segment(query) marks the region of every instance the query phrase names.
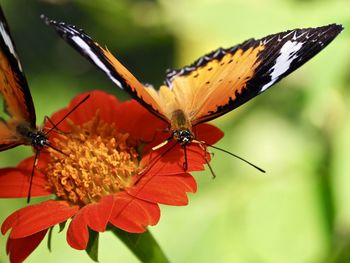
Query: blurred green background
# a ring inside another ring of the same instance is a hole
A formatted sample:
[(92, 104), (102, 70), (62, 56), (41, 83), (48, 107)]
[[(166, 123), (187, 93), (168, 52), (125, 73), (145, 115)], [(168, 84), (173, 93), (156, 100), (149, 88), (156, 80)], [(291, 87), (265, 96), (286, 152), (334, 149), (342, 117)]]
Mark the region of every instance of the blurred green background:
[[(2, 0), (1, 3), (10, 26), (30, 87), (36, 108), (39, 125), (45, 115), (49, 115), (67, 104), (76, 95), (86, 90), (101, 89), (116, 94), (119, 98), (128, 99), (107, 78), (56, 36), (39, 18), (40, 13), (82, 27), (101, 44), (107, 46), (141, 81), (158, 85), (163, 81), (166, 68), (177, 68), (192, 62), (200, 56), (221, 46), (228, 47), (252, 37), (258, 38), (273, 33), (299, 27), (319, 26), (335, 22), (343, 24), (346, 29), (334, 42), (311, 61), (267, 92), (234, 111), (213, 122), (225, 131), (225, 137), (218, 145), (244, 157), (267, 170), (267, 174), (263, 175), (243, 163), (217, 151), (212, 163), (218, 178), (212, 180), (209, 171), (196, 173), (198, 192), (190, 197), (190, 204), (185, 207), (162, 206), (162, 216), (158, 225), (150, 229), (172, 262), (350, 262), (350, 140), (350, 0), (262, 0), (258, 1), (240, 0), (181, 0), (177, 1), (153, 0), (122, 1), (104, 0), (95, 1), (41, 0)], [(54, 230), (52, 253), (47, 251), (46, 238), (26, 262), (91, 262), (85, 252), (71, 249), (65, 241), (65, 234)], [(122, 243), (109, 232), (100, 236), (100, 262), (138, 262)], [(11, 166), (30, 154), (30, 147), (19, 147), (0, 154), (1, 167)], [(0, 222), (17, 209), (26, 205), (25, 199), (13, 200), (2, 199), (0, 203)], [(0, 236), (0, 262), (9, 262), (5, 252), (6, 237)]]

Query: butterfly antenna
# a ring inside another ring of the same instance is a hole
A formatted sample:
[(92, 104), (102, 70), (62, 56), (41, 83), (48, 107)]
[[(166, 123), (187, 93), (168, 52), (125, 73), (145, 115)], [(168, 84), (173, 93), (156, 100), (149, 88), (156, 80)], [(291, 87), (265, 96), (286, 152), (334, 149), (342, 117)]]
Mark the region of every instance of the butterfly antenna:
[(230, 155), (240, 160), (241, 160), (246, 163), (263, 173), (266, 173), (266, 171), (250, 162), (241, 157), (230, 152), (221, 148), (208, 144), (204, 142), (201, 143), (203, 143), (207, 146), (221, 151)]
[(27, 204), (29, 204), (30, 203), (31, 195), (32, 186), (34, 174), (35, 169), (37, 165), (38, 160), (40, 152), (39, 150), (36, 150), (35, 155), (34, 161), (31, 174), (30, 179), (28, 192), (27, 197)]
[[(44, 123), (48, 122), (47, 121), (54, 127), (55, 125), (55, 123), (47, 116), (45, 116), (44, 119)], [(57, 128), (54, 128), (53, 131), (54, 132), (58, 133), (59, 134), (67, 134), (61, 130)], [(50, 128), (46, 129), (48, 130), (52, 129)]]
[[(80, 106), (90, 97), (90, 94), (88, 95), (84, 98), (76, 105), (67, 113), (65, 114), (63, 118), (59, 121), (51, 128), (44, 134), (47, 135), (52, 131), (57, 128), (59, 124), (63, 122), (66, 118)], [(53, 148), (52, 146), (51, 148)]]

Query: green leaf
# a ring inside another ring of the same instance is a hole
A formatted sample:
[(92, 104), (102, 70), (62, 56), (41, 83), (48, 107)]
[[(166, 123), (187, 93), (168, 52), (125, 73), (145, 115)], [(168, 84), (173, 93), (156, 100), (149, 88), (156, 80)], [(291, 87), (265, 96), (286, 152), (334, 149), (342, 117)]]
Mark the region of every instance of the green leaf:
[(149, 263), (154, 262), (152, 263), (160, 262), (165, 263), (169, 261), (157, 242), (148, 230), (141, 234), (129, 233), (112, 226), (108, 228), (126, 245), (141, 262)]
[(59, 228), (59, 233), (63, 231), (66, 225), (66, 222), (68, 221), (65, 221), (59, 224), (60, 230)]
[(48, 232), (48, 238), (47, 243), (48, 249), (51, 253), (51, 246), (52, 234), (54, 226), (50, 227), (50, 228)]
[(89, 230), (89, 241), (87, 245), (86, 251), (89, 256), (93, 261), (98, 262), (98, 249), (99, 237), (99, 233), (94, 231), (90, 229)]

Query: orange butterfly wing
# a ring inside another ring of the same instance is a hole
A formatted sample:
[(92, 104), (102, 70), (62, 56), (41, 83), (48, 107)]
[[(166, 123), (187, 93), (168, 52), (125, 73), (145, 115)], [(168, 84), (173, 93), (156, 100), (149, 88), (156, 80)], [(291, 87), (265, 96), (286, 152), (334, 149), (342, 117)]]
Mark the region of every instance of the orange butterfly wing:
[(32, 129), (35, 129), (36, 117), (33, 103), (26, 79), (22, 70), (14, 44), (11, 37), (8, 25), (4, 16), (3, 12), (0, 7), (0, 89), (1, 95), (4, 99), (5, 111), (8, 116), (6, 119), (0, 119), (0, 151), (17, 146), (18, 145), (24, 143), (23, 137), (19, 136), (16, 129), (18, 125), (25, 125)]
[[(258, 54), (265, 48), (261, 44), (247, 48), (243, 46), (234, 50), (234, 52), (225, 54), (220, 60), (214, 59), (206, 62), (205, 66), (196, 68), (188, 74), (181, 75), (181, 74), (168, 77), (167, 82), (173, 92), (178, 99), (178, 103), (177, 107), (182, 109), (187, 115), (193, 126), (203, 120), (205, 122), (208, 114), (212, 118), (216, 118), (215, 113), (219, 107), (228, 103), (230, 99), (234, 100), (238, 94), (242, 93), (246, 85), (247, 81), (253, 78), (255, 70), (259, 65)], [(220, 54), (224, 49), (220, 49), (213, 54)]]
[(191, 65), (168, 73), (166, 83), (179, 100), (179, 107), (187, 113), (192, 125), (208, 121), (224, 114), (234, 109), (263, 92), (302, 65), (324, 48), (328, 44), (343, 30), (342, 26), (333, 24), (323, 27), (291, 30), (267, 36), (259, 40), (252, 39), (229, 49), (219, 49), (207, 55), (202, 57)]
[(116, 85), (121, 89), (127, 92), (132, 97), (140, 102), (140, 103), (154, 114), (167, 122), (169, 121), (160, 107), (155, 98), (148, 92), (153, 87), (147, 87), (139, 82), (109, 51), (103, 48), (80, 29), (79, 29), (72, 25), (68, 25), (62, 22), (57, 22), (42, 16), (46, 24), (50, 25), (55, 29), (57, 33), (80, 53), (93, 63), (109, 77), (115, 85)]
[(166, 83), (157, 90), (152, 87), (146, 87), (139, 82), (109, 51), (102, 48), (81, 30), (72, 25), (68, 25), (44, 18), (47, 24), (53, 26), (59, 35), (106, 74), (117, 86), (127, 92), (153, 113), (171, 124), (174, 113), (179, 110), (185, 113), (187, 119), (194, 125), (214, 119), (234, 109), (261, 93), (306, 62), (320, 51), (336, 37), (343, 30), (342, 26), (334, 24), (317, 28), (297, 29), (270, 35), (259, 40), (252, 39), (228, 49), (219, 49), (199, 59), (191, 65), (181, 69), (172, 71), (167, 74)]

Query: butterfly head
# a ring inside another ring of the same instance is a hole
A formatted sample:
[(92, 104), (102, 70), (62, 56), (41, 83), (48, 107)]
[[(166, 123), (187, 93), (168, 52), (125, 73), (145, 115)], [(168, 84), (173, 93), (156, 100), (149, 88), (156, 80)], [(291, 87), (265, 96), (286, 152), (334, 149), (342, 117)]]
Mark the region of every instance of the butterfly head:
[(191, 143), (194, 138), (194, 134), (188, 129), (180, 129), (178, 130), (174, 130), (172, 134), (174, 139), (182, 145), (187, 145), (187, 144)]
[(46, 146), (48, 145), (48, 139), (46, 135), (42, 132), (38, 131), (39, 132), (35, 132), (28, 134), (28, 136), (31, 140), (31, 142), (34, 148), (40, 150)]
[(191, 124), (187, 116), (183, 110), (179, 109), (172, 111), (171, 123), (172, 137), (174, 139), (182, 145), (190, 144), (189, 143), (193, 140), (195, 136), (191, 130)]
[(16, 129), (18, 134), (26, 141), (26, 144), (32, 145), (35, 149), (40, 150), (49, 144), (47, 135), (43, 132), (39, 130), (37, 130), (24, 123), (20, 123), (22, 124), (17, 125)]

